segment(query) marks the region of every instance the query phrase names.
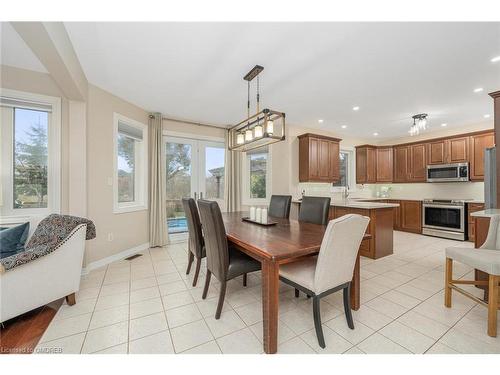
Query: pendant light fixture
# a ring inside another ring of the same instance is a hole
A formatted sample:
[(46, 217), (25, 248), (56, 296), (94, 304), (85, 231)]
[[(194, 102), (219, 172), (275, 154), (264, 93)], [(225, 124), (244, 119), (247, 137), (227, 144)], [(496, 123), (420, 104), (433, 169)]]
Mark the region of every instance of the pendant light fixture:
[(413, 120), (413, 124), (410, 128), (409, 132), (411, 136), (413, 136), (417, 135), (422, 131), (426, 130), (427, 126), (427, 120), (428, 114), (422, 113), (423, 114), (419, 114), (412, 116)]
[[(229, 150), (240, 151), (247, 151), (281, 141), (285, 139), (285, 113), (268, 109), (260, 110), (260, 89), (259, 74), (265, 69), (261, 66), (257, 65), (242, 78), (247, 82), (247, 118), (229, 129), (228, 146)], [(250, 116), (250, 83), (255, 77), (257, 82), (256, 89), (257, 93), (256, 98), (256, 113)]]

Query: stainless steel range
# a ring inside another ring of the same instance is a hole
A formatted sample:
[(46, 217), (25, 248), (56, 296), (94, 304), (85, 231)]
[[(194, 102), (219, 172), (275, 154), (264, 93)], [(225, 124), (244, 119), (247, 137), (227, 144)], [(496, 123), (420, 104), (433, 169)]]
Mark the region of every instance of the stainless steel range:
[(422, 234), (451, 239), (465, 241), (467, 238), (466, 222), (467, 218), (466, 206), (466, 200), (429, 199), (423, 200), (422, 227)]

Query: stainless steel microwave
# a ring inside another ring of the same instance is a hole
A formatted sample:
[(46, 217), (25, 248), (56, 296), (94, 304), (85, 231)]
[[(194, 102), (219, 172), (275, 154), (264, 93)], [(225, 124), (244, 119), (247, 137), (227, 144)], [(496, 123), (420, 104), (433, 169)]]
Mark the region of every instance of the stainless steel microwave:
[(460, 182), (469, 181), (469, 163), (455, 163), (453, 164), (429, 165), (427, 167), (427, 182)]

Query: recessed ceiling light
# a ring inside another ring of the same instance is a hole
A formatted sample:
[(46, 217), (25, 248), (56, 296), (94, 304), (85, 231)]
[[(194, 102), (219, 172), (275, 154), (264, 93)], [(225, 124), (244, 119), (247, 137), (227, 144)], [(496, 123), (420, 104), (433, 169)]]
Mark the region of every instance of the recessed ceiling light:
[(323, 119), (319, 119), (318, 122), (319, 124), (320, 122), (320, 124), (324, 122), (324, 120)]
[(378, 136), (379, 134), (380, 133), (377, 132), (373, 133), (373, 136)]
[(442, 127), (446, 127), (447, 125), (447, 123), (442, 123), (441, 125)]
[(476, 88), (472, 91), (475, 93), (478, 93), (483, 91), (483, 88)]
[(490, 61), (494, 63), (497, 62), (499, 62), (500, 60), (500, 56), (495, 56), (497, 57), (493, 57)]
[(341, 128), (343, 129), (347, 128), (347, 125), (342, 125)]
[(355, 106), (352, 108), (354, 111), (357, 111), (361, 108), (359, 106)]
[(486, 114), (482, 117), (486, 118), (490, 118), (490, 114)]

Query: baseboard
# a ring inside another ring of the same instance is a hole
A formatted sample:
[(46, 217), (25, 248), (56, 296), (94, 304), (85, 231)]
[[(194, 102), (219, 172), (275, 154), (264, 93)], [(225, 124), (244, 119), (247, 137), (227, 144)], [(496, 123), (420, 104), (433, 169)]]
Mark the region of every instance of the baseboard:
[(99, 268), (109, 264), (116, 261), (121, 260), (137, 253), (145, 250), (149, 248), (150, 246), (149, 242), (148, 242), (126, 250), (120, 252), (111, 256), (89, 263), (86, 267), (82, 268), (82, 275), (88, 274), (91, 271)]

